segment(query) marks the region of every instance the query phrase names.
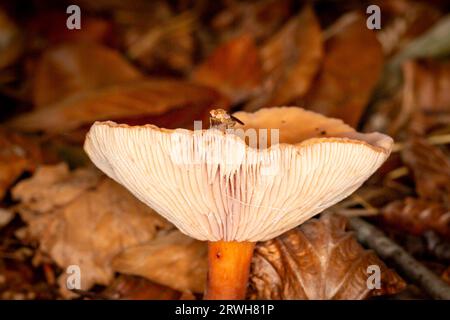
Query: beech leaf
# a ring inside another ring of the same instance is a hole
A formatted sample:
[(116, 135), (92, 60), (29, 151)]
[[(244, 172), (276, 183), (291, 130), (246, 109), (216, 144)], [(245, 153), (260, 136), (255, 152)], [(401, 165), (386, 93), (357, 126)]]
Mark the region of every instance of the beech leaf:
[(325, 56), (322, 68), (318, 77), (302, 102), (305, 107), (331, 117), (341, 118), (346, 123), (354, 127), (358, 125), (360, 118), (364, 111), (381, 73), (383, 62), (383, 52), (374, 32), (366, 27), (366, 17), (356, 13), (349, 13), (340, 18), (328, 31), (329, 38), (325, 41)]
[(76, 93), (92, 90), (142, 78), (141, 73), (125, 60), (118, 52), (98, 44), (87, 42), (71, 42), (52, 47), (44, 51), (37, 64), (33, 80), (32, 95), (33, 93), (33, 102), (36, 108), (46, 107)]
[(408, 84), (413, 91), (414, 98), (414, 109), (427, 112), (450, 112), (450, 62), (438, 62), (430, 60), (426, 61), (408, 61), (405, 66), (411, 74), (411, 80), (413, 83)]
[(277, 33), (272, 36), (265, 44), (261, 50), (264, 71), (267, 76), (267, 87), (272, 87), (272, 91), (268, 99), (264, 105), (268, 106), (283, 105), (291, 102), (296, 98), (302, 97), (308, 90), (320, 66), (323, 56), (323, 49), (321, 28), (312, 8), (308, 4), (297, 17), (291, 18), (289, 22)]
[[(250, 290), (249, 294), (252, 299), (363, 299), (372, 295), (391, 294), (397, 292), (405, 286), (404, 282), (395, 272), (388, 269), (385, 265), (372, 251), (368, 251), (359, 245), (353, 234), (345, 231), (345, 218), (333, 215), (325, 215), (318, 219), (312, 219), (301, 226), (286, 233), (274, 239), (257, 245), (252, 264), (252, 273), (250, 279)], [(381, 289), (368, 289), (367, 280), (370, 275), (367, 268), (372, 265), (378, 266), (381, 271)]]
[(203, 293), (206, 282), (207, 260), (207, 248), (206, 244), (186, 236), (176, 230), (161, 236), (146, 244), (130, 248), (115, 257), (112, 263), (113, 269), (122, 273), (142, 276), (156, 283), (181, 291), (187, 291), (199, 293)]
[(402, 200), (393, 201), (383, 208), (381, 216), (382, 220), (387, 224), (416, 235), (423, 235), (426, 231), (431, 230), (435, 231), (446, 238), (450, 238), (450, 211), (440, 204), (435, 202), (431, 202), (426, 200), (408, 197)]
[(195, 82), (215, 88), (230, 98), (232, 102), (237, 103), (255, 94), (262, 81), (262, 68), (258, 50), (252, 37), (248, 35), (242, 35), (227, 42), (216, 48), (210, 56), (200, 65), (193, 71), (192, 77)]
[[(188, 123), (192, 125), (193, 120), (198, 119), (199, 109), (202, 116), (208, 113), (209, 109), (212, 105), (224, 108), (228, 108), (228, 100), (216, 91), (210, 88), (179, 80), (163, 79), (152, 79), (148, 80), (133, 82), (120, 85), (109, 86), (103, 89), (86, 91), (71, 96), (46, 108), (16, 117), (7, 123), (8, 126), (25, 131), (43, 131), (49, 133), (64, 133), (78, 128), (82, 126), (88, 126), (97, 120), (114, 120), (118, 121), (124, 119), (146, 123), (151, 116), (157, 119), (170, 111), (183, 109), (187, 108), (189, 117), (176, 121), (171, 121), (171, 126), (175, 127), (181, 123)], [(158, 121), (150, 122), (159, 125)]]
[(416, 191), (419, 196), (424, 199), (441, 203), (447, 208), (450, 208), (450, 160), (439, 148), (428, 143), (425, 139), (416, 137), (411, 137), (402, 151), (402, 161), (412, 170), (416, 186)]

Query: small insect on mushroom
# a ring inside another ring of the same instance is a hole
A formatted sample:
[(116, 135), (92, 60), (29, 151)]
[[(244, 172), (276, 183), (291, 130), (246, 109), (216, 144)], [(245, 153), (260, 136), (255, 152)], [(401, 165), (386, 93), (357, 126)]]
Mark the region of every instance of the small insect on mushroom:
[(242, 121), (235, 117), (231, 115), (226, 111), (223, 109), (214, 109), (210, 111), (210, 128), (214, 128), (219, 130), (224, 131), (227, 129), (233, 128), (236, 124), (237, 123), (244, 125)]

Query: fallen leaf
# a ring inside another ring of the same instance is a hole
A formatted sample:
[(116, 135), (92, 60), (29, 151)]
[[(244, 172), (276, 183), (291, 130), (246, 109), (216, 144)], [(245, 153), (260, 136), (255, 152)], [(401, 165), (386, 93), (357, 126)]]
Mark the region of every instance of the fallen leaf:
[(383, 54), (381, 46), (376, 37), (375, 32), (366, 28), (366, 17), (353, 12), (342, 16), (327, 32), (328, 37), (325, 43), (325, 56), (322, 68), (311, 89), (301, 101), (302, 105), (311, 110), (333, 117), (340, 118), (353, 127), (357, 126), (380, 76), (383, 64)]
[(270, 92), (263, 106), (285, 105), (304, 95), (310, 87), (313, 79), (319, 69), (323, 54), (323, 49), (321, 28), (312, 8), (307, 4), (299, 15), (293, 18), (277, 33), (270, 38), (265, 44), (261, 50), (264, 71), (266, 75), (266, 86)]
[(407, 67), (413, 69), (409, 71), (413, 73), (411, 79), (412, 83), (411, 86), (414, 97), (414, 109), (418, 111), (431, 112), (450, 112), (450, 62), (438, 62), (430, 60), (426, 61), (410, 61), (407, 63)]
[(450, 123), (450, 95), (448, 91), (450, 88), (450, 63), (443, 62), (439, 62), (432, 60), (407, 60), (402, 66), (404, 83), (403, 88), (403, 100), (402, 107), (398, 111), (399, 115), (394, 123), (398, 122), (397, 128), (405, 127), (411, 134), (426, 136), (431, 131), (445, 127)]
[(421, 199), (408, 197), (402, 200), (393, 201), (382, 209), (381, 214), (381, 218), (383, 222), (398, 229), (403, 230), (415, 235), (422, 235), (427, 231), (432, 230), (445, 237), (450, 239), (450, 211), (440, 204)]
[[(312, 219), (301, 226), (286, 233), (274, 239), (257, 245), (252, 263), (252, 273), (250, 279), (250, 289), (249, 296), (253, 299), (363, 299), (373, 295), (392, 294), (401, 290), (405, 285), (402, 279), (393, 271), (387, 268), (384, 264), (372, 251), (368, 251), (359, 245), (353, 234), (345, 231), (345, 218), (333, 215), (325, 215), (318, 219)], [(367, 282), (369, 274), (367, 270), (370, 265), (378, 266), (381, 271), (381, 289), (372, 290), (368, 288)]]
[(216, 48), (213, 52), (203, 63), (196, 67), (192, 74), (192, 78), (194, 82), (212, 87), (216, 89), (229, 97), (233, 103), (238, 103), (255, 94), (262, 81), (262, 68), (258, 50), (252, 37), (248, 35), (242, 35), (227, 42)]
[[(57, 209), (71, 202), (88, 190), (94, 188), (99, 182), (101, 178), (100, 172), (93, 170), (85, 170), (87, 169), (78, 170), (75, 174), (71, 174), (68, 167), (64, 162), (57, 165), (42, 166), (38, 168), (32, 178), (24, 180), (17, 184), (12, 191), (13, 198), (20, 200), (24, 205), (19, 205), (23, 215), (25, 208), (29, 212), (37, 215)], [(24, 220), (29, 220), (26, 216)]]
[(17, 133), (11, 132), (4, 130), (0, 130), (0, 201), (4, 197), (9, 188), (21, 174), (28, 171), (32, 172), (37, 164), (41, 161), (41, 152), (39, 148), (32, 139), (30, 139)]
[(113, 85), (135, 80), (142, 78), (141, 73), (124, 59), (117, 51), (108, 48), (95, 43), (87, 42), (73, 42), (69, 43), (65, 43), (46, 49), (38, 61), (34, 75), (32, 87), (33, 103), (36, 108), (46, 107), (76, 93), (107, 87)]
[[(14, 199), (20, 202), (16, 207), (23, 220), (28, 224), (27, 232), (29, 240), (37, 240), (40, 244), (40, 250), (49, 255), (64, 270), (71, 265), (76, 265), (80, 267), (81, 275), (81, 289), (86, 290), (95, 283), (107, 285), (113, 277), (113, 271), (110, 264), (113, 257), (126, 248), (146, 242), (154, 238), (157, 231), (171, 226), (152, 210), (135, 198), (124, 188), (112, 180), (91, 169), (83, 168), (70, 172), (65, 164), (53, 166), (45, 166), (38, 169), (33, 177), (19, 183), (12, 191)], [(69, 295), (65, 283), (67, 275), (64, 271), (59, 279), (60, 288), (63, 295)]]
[(207, 248), (206, 243), (190, 238), (175, 230), (167, 234), (158, 237), (149, 243), (127, 249), (114, 258), (112, 265), (114, 270), (122, 273), (142, 276), (156, 283), (181, 291), (188, 291), (197, 293), (201, 293), (205, 290), (207, 267)]
[[(189, 118), (181, 119), (190, 123), (200, 118), (191, 118), (190, 111), (200, 109), (202, 115), (208, 114), (211, 106), (221, 107), (227, 109), (229, 104), (226, 98), (213, 89), (183, 81), (166, 79), (149, 79), (120, 85), (108, 86), (107, 88), (80, 93), (69, 97), (46, 108), (37, 110), (28, 114), (20, 115), (6, 123), (10, 127), (25, 131), (43, 131), (47, 133), (65, 133), (83, 126), (88, 126), (97, 120), (116, 120), (127, 119), (135, 122), (139, 120), (141, 124), (151, 117), (159, 118), (171, 111), (182, 111), (186, 108)], [(180, 121), (174, 121), (171, 126), (177, 126)], [(158, 126), (158, 122), (150, 122)]]
[(402, 150), (402, 160), (412, 171), (415, 182), (417, 194), (423, 199), (443, 204), (446, 208), (450, 208), (450, 161), (444, 152), (437, 147), (432, 145), (423, 138), (411, 137)]

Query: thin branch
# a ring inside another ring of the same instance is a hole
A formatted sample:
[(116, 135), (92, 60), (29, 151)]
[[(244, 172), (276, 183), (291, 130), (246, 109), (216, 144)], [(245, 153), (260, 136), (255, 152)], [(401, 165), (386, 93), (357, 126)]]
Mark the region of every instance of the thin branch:
[(450, 286), (422, 264), (415, 259), (400, 246), (390, 239), (381, 231), (369, 223), (359, 218), (352, 218), (348, 220), (350, 225), (355, 231), (359, 241), (376, 251), (378, 255), (384, 259), (388, 259), (396, 265), (408, 279), (420, 286), (425, 292), (433, 298), (450, 300)]

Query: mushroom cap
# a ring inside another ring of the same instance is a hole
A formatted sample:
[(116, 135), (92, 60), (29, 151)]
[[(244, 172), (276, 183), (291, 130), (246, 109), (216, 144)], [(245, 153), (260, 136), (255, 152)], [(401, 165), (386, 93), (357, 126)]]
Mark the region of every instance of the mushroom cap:
[(246, 124), (237, 127), (245, 132), (250, 131), (279, 133), (279, 141), (270, 140), (267, 147), (263, 148), (264, 134), (259, 137), (256, 147), (238, 134), (211, 129), (193, 131), (182, 129), (168, 130), (151, 125), (139, 126), (122, 125), (111, 122), (95, 122), (87, 135), (84, 147), (94, 164), (112, 178), (127, 188), (139, 199), (154, 209), (188, 235), (199, 240), (220, 241), (263, 241), (273, 238), (286, 231), (293, 228), (354, 192), (389, 156), (393, 142), (392, 138), (379, 133), (361, 134), (341, 121), (295, 107), (279, 107), (260, 110), (254, 113), (239, 112), (233, 115)]

